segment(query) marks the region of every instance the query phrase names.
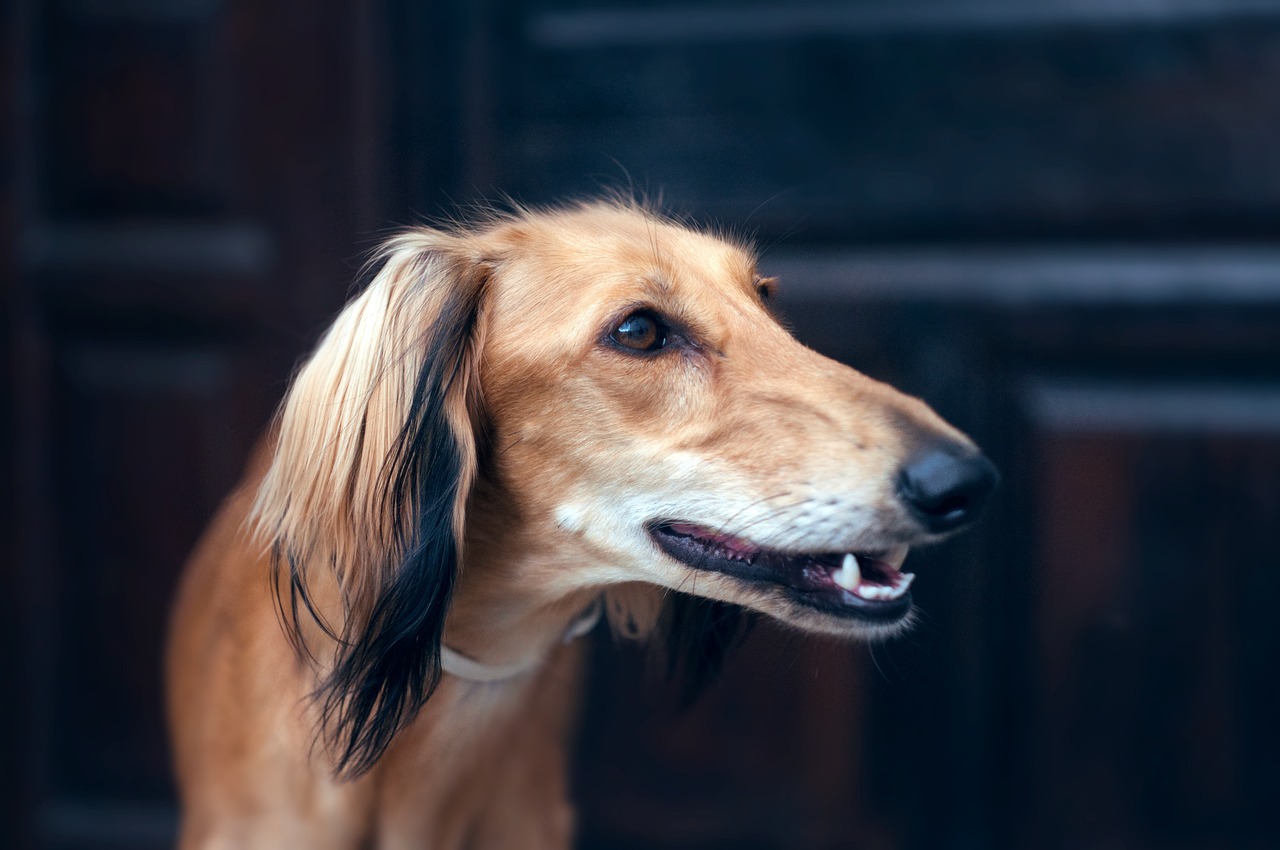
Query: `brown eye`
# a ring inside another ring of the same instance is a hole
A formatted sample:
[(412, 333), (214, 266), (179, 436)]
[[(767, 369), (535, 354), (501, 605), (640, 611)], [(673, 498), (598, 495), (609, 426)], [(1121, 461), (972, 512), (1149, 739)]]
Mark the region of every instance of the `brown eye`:
[(639, 352), (653, 352), (666, 346), (668, 329), (653, 312), (642, 310), (629, 315), (618, 324), (610, 334), (610, 338), (619, 345), (629, 350)]

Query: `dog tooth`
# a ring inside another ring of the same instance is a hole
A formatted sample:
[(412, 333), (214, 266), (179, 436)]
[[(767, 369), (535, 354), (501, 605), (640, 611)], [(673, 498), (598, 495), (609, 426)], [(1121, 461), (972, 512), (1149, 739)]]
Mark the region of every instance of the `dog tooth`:
[(905, 595), (915, 577), (914, 574), (903, 574), (898, 579), (893, 586), (886, 586), (878, 588), (879, 597), (887, 599), (898, 599)]
[(831, 574), (833, 581), (839, 586), (848, 591), (855, 591), (861, 583), (861, 576), (856, 556), (850, 553), (844, 555), (841, 566)]
[(850, 589), (861, 583), (860, 565), (857, 556), (851, 553), (846, 553), (842, 561), (842, 568), (846, 575), (850, 576)]

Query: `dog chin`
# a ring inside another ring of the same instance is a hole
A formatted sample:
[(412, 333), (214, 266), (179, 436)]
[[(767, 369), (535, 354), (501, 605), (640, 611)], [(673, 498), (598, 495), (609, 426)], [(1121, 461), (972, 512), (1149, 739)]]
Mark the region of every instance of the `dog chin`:
[(722, 580), (714, 588), (708, 583), (699, 583), (697, 594), (735, 605), (765, 616), (786, 626), (802, 632), (849, 640), (880, 642), (902, 635), (913, 628), (917, 620), (917, 608), (909, 601), (891, 616), (876, 618), (863, 616), (853, 612), (832, 612), (797, 600), (784, 589)]
[(853, 617), (823, 614), (793, 603), (786, 603), (776, 606), (766, 606), (762, 611), (773, 618), (802, 631), (845, 639), (873, 642), (885, 641), (899, 636), (910, 630), (916, 623), (916, 608), (911, 604), (900, 617), (891, 621), (877, 622), (864, 620)]

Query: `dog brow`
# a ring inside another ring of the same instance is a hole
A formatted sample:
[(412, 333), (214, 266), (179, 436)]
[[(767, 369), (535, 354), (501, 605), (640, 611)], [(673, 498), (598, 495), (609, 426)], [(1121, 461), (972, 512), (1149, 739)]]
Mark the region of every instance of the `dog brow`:
[(662, 290), (664, 294), (671, 294), (673, 291), (673, 287), (669, 277), (664, 273), (660, 272), (656, 272), (646, 276), (646, 282), (652, 283)]

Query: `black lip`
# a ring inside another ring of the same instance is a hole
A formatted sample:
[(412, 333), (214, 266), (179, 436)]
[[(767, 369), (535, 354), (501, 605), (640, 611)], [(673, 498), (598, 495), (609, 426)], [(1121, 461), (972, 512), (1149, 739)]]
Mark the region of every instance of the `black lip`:
[(912, 597), (910, 589), (897, 599), (872, 601), (863, 599), (854, 594), (841, 590), (838, 599), (833, 594), (826, 592), (810, 593), (787, 587), (787, 597), (798, 603), (835, 616), (851, 618), (876, 624), (887, 625), (900, 621), (910, 613), (912, 606)]
[(671, 530), (674, 520), (651, 523), (648, 528), (651, 537), (664, 553), (692, 569), (723, 574), (748, 582), (781, 588), (791, 601), (830, 615), (884, 625), (900, 621), (908, 615), (912, 606), (911, 591), (894, 600), (868, 600), (817, 578), (818, 572), (837, 566), (844, 553), (791, 554), (763, 551), (750, 561), (724, 557), (713, 552), (695, 538)]

